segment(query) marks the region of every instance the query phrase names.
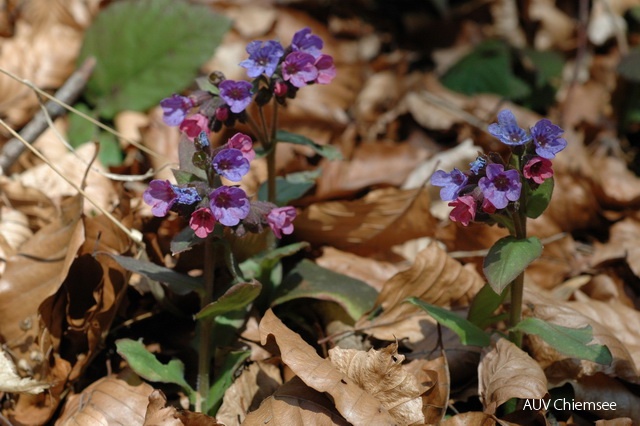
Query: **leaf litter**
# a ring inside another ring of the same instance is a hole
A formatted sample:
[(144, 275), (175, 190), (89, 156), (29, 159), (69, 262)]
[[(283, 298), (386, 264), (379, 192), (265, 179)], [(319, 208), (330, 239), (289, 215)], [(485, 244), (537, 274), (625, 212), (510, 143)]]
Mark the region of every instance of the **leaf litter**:
[[(128, 371), (115, 350), (116, 338), (140, 339), (164, 359), (181, 359), (192, 382), (195, 358), (186, 338), (194, 332), (189, 316), (197, 311), (189, 295), (148, 291), (130, 285), (138, 279), (105, 254), (136, 257), (138, 249), (122, 231), (30, 154), (25, 156), (1, 179), (0, 250), (0, 316), (2, 416), (15, 424), (121, 424), (441, 424), (445, 425), (524, 424), (523, 416), (504, 416), (499, 407), (513, 398), (542, 399), (569, 390), (575, 401), (617, 402), (619, 410), (554, 412), (554, 424), (631, 424), (638, 421), (639, 317), (638, 215), (639, 199), (637, 122), (638, 104), (620, 102), (622, 90), (634, 86), (616, 68), (637, 42), (638, 8), (634, 2), (594, 2), (588, 23), (581, 21), (576, 2), (535, 0), (521, 16), (511, 1), (495, 1), (476, 6), (482, 13), (450, 4), (449, 39), (432, 36), (440, 30), (431, 10), (417, 6), (398, 7), (394, 16), (371, 2), (358, 12), (345, 5), (343, 13), (317, 13), (318, 2), (247, 4), (212, 2), (219, 12), (236, 20), (216, 53), (200, 70), (235, 69), (250, 39), (286, 38), (305, 25), (322, 36), (339, 69), (336, 84), (304, 92), (280, 118), (283, 128), (340, 148), (345, 161), (320, 163), (312, 151), (298, 147), (280, 152), (276, 168), (283, 173), (323, 169), (314, 189), (295, 203), (300, 210), (294, 240), (312, 243), (304, 255), (321, 266), (363, 281), (379, 293), (369, 312), (357, 319), (341, 316), (339, 332), (357, 337), (361, 349), (341, 349), (339, 337), (330, 332), (340, 310), (309, 303), (306, 310), (292, 303), (250, 311), (246, 327), (239, 326), (246, 342), (231, 339), (229, 345), (252, 349), (249, 360), (233, 374), (215, 420), (189, 411), (183, 391), (157, 382), (145, 383)], [(466, 167), (478, 151), (498, 149), (484, 131), (499, 109), (511, 107), (525, 126), (540, 118), (541, 107), (519, 107), (492, 93), (460, 94), (445, 87), (440, 78), (480, 41), (504, 32), (521, 34), (510, 41), (516, 48), (527, 42), (540, 51), (550, 49), (564, 56), (563, 73), (555, 77), (556, 95), (547, 106), (548, 117), (561, 120), (569, 144), (567, 155), (558, 157), (555, 189), (550, 209), (532, 223), (530, 233), (551, 240), (527, 274), (526, 315), (567, 327), (592, 327), (594, 342), (607, 345), (614, 359), (610, 366), (583, 361), (558, 353), (534, 335), (528, 336), (523, 351), (501, 338), (483, 352), (461, 345), (455, 335), (439, 328), (427, 313), (404, 301), (408, 296), (464, 315), (484, 282), (480, 268), (487, 248), (506, 234), (497, 228), (457, 226), (447, 220), (447, 208), (424, 183), (436, 168)], [(87, 27), (105, 8), (104, 2), (29, 2), (6, 23), (0, 66), (46, 89), (58, 88), (72, 71)], [(160, 265), (198, 276), (198, 249), (170, 258), (168, 243), (181, 227), (177, 221), (152, 219), (141, 199), (144, 184), (109, 180), (100, 172), (84, 173), (94, 154), (91, 144), (63, 156), (44, 137), (37, 143), (55, 164), (130, 229), (138, 229), (146, 238), (148, 257)], [(160, 123), (158, 108), (116, 117), (115, 125), (160, 155), (148, 157), (124, 142), (125, 161), (108, 171), (136, 176), (153, 167), (157, 178), (170, 178), (169, 165), (176, 162), (178, 134)], [(0, 79), (0, 116), (15, 129), (27, 122), (38, 107), (38, 98), (24, 85), (4, 75)], [(265, 176), (264, 164), (254, 169), (254, 193)], [(542, 410), (531, 417), (542, 424), (552, 424)]]

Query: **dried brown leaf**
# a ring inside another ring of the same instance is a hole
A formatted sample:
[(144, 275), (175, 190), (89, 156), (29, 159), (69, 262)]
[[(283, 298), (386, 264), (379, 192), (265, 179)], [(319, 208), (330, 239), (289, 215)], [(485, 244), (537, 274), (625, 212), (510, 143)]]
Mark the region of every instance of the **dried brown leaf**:
[(258, 362), (250, 364), (225, 392), (222, 404), (215, 417), (227, 426), (238, 426), (244, 422), (247, 413), (257, 409), (261, 402), (274, 393), (282, 383), (280, 370), (274, 365), (263, 362)]
[(494, 414), (497, 408), (511, 398), (530, 399), (542, 399), (547, 393), (547, 383), (544, 373), (536, 361), (531, 358), (528, 354), (506, 339), (501, 338), (492, 349), (485, 353), (478, 368), (479, 382), (479, 392), (482, 398), (485, 410), (489, 414)]
[(41, 302), (55, 292), (64, 280), (79, 248), (84, 241), (83, 228), (81, 220), (83, 201), (81, 196), (77, 195), (63, 201), (59, 216), (50, 224), (41, 229), (27, 242), (23, 244), (19, 253), (7, 259), (7, 267), (5, 273), (0, 279), (0, 317), (8, 319), (0, 323), (0, 335), (10, 342), (24, 337), (24, 333), (19, 326), (22, 321), (30, 319), (35, 323), (35, 316)]
[(435, 425), (440, 424), (446, 413), (449, 402), (451, 384), (449, 366), (444, 350), (439, 357), (430, 360), (422, 359), (414, 360), (404, 365), (405, 369), (413, 374), (423, 386), (429, 387), (422, 397), (423, 402), (422, 409), (425, 419), (425, 424), (430, 425)]
[(352, 424), (363, 424), (392, 425), (396, 424), (393, 419), (377, 400), (362, 389), (345, 375), (341, 373), (333, 366), (329, 360), (320, 358), (312, 347), (303, 341), (301, 337), (289, 329), (274, 315), (272, 311), (268, 309), (260, 324), (261, 343), (265, 344), (271, 335), (281, 351), (282, 362), (290, 368), (307, 385), (320, 392), (325, 392), (333, 398), (335, 406), (342, 416)]
[(166, 408), (166, 398), (162, 391), (156, 389), (149, 395), (148, 400), (149, 402), (145, 414), (143, 426), (185, 426), (177, 417), (178, 415), (176, 408), (171, 406)]
[(432, 243), (419, 253), (413, 265), (408, 270), (400, 272), (386, 282), (375, 303), (374, 310), (382, 307), (382, 314), (370, 321), (365, 318), (361, 319), (355, 327), (360, 328), (367, 327), (367, 332), (379, 339), (392, 341), (398, 338), (407, 338), (413, 342), (424, 338), (420, 324), (420, 320), (424, 320), (429, 317), (415, 306), (404, 302), (408, 297), (417, 297), (425, 302), (443, 307), (454, 307), (468, 306), (475, 295), (484, 284), (484, 280), (471, 268), (464, 267), (458, 262), (452, 259), (436, 243)]
[[(331, 400), (320, 392), (308, 386), (298, 377), (294, 378), (278, 388), (274, 395), (264, 400), (258, 409), (248, 414), (242, 425), (247, 426), (281, 425), (296, 426), (312, 425), (323, 426), (345, 426), (350, 425), (336, 410)], [(230, 426), (238, 423), (233, 422), (225, 426)]]
[(621, 417), (626, 417), (636, 419), (640, 419), (640, 397), (617, 379), (607, 376), (601, 373), (598, 373), (592, 376), (585, 376), (569, 382), (573, 388), (575, 401), (589, 403), (615, 402), (617, 407), (613, 410), (609, 409), (601, 410), (587, 410), (599, 418), (612, 420)]
[(444, 420), (440, 424), (440, 426), (495, 426), (496, 422), (493, 417), (485, 413), (475, 412), (466, 412), (454, 416)]
[(392, 245), (416, 238), (431, 235), (434, 229), (434, 221), (428, 212), (429, 198), (426, 190), (400, 190), (393, 188), (373, 190), (363, 198), (353, 201), (339, 201), (316, 203), (303, 210), (296, 220), (295, 236), (316, 245), (330, 245), (340, 249), (363, 255), (386, 250)]
[(145, 421), (145, 414), (153, 388), (132, 374), (116, 376), (108, 376), (100, 379), (89, 386), (82, 393), (73, 395), (69, 397), (59, 418), (56, 422), (55, 426), (101, 426), (115, 424), (135, 426), (142, 426)]
[(17, 250), (22, 244), (30, 238), (33, 234), (29, 226), (29, 221), (26, 215), (18, 210), (8, 207), (2, 206), (0, 209), (0, 233), (6, 242), (13, 250)]
[(622, 207), (638, 207), (640, 204), (640, 178), (627, 168), (627, 164), (623, 159), (607, 156), (595, 156), (591, 158), (592, 170), (595, 171), (594, 177), (598, 185), (597, 192), (600, 203), (607, 206)]
[(372, 396), (376, 398), (395, 420), (397, 424), (412, 425), (424, 424), (425, 420), (422, 411), (422, 402), (421, 395), (428, 389), (417, 382), (416, 377), (403, 368), (404, 356), (397, 353), (398, 344), (394, 343), (380, 350), (371, 349), (367, 352), (351, 349), (334, 348), (329, 351), (329, 358), (334, 366)]
[(8, 358), (6, 353), (0, 348), (0, 392), (15, 393), (25, 393), (38, 394), (43, 392), (51, 386), (49, 383), (43, 382), (29, 378), (20, 377), (17, 373), (17, 369), (14, 363)]

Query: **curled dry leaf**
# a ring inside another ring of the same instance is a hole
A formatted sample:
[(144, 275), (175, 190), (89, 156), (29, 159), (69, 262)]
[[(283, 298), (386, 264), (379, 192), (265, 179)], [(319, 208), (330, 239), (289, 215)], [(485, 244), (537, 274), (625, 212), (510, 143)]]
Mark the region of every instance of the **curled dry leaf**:
[(81, 220), (83, 200), (79, 194), (63, 201), (59, 215), (52, 223), (42, 228), (28, 241), (21, 246), (20, 253), (8, 258), (6, 272), (0, 279), (0, 317), (10, 319), (0, 322), (0, 333), (5, 341), (18, 341), (24, 337), (24, 332), (20, 327), (21, 322), (29, 319), (34, 320), (40, 303), (55, 292), (64, 280), (79, 248), (84, 241), (83, 228)]
[(148, 397), (149, 402), (145, 414), (143, 426), (185, 426), (177, 417), (178, 415), (176, 408), (171, 406), (166, 408), (166, 398), (162, 391), (155, 389)]
[(479, 384), (479, 392), (482, 398), (485, 411), (490, 414), (494, 414), (499, 406), (512, 398), (529, 399), (542, 399), (547, 393), (547, 382), (544, 373), (536, 361), (531, 358), (528, 354), (504, 338), (500, 338), (492, 349), (485, 353), (478, 368)]
[(9, 359), (6, 353), (0, 348), (0, 392), (15, 393), (26, 393), (35, 394), (42, 393), (52, 385), (48, 383), (28, 378), (20, 377), (17, 373), (17, 369), (13, 361)]
[(598, 185), (596, 190), (600, 203), (606, 206), (621, 207), (633, 207), (637, 208), (640, 204), (640, 178), (627, 168), (627, 164), (623, 159), (607, 156), (591, 157), (592, 170), (595, 171), (594, 178)]
[(417, 359), (405, 364), (405, 370), (414, 375), (422, 385), (426, 386), (428, 390), (422, 394), (422, 409), (425, 419), (425, 424), (430, 425), (439, 425), (447, 411), (451, 386), (449, 367), (447, 357), (442, 349), (441, 355), (436, 358), (430, 360), (422, 359)]
[[(314, 425), (321, 426), (346, 426), (350, 424), (337, 412), (331, 400), (322, 393), (308, 386), (299, 378), (299, 377), (295, 377), (279, 388), (274, 394), (263, 401), (258, 409), (248, 414), (242, 425), (247, 426), (283, 425), (294, 426)], [(229, 426), (239, 423), (225, 423)]]
[(640, 397), (617, 379), (607, 376), (601, 373), (598, 373), (592, 376), (585, 376), (569, 382), (574, 390), (575, 402), (589, 402), (593, 403), (612, 402), (616, 403), (616, 410), (587, 410), (603, 419), (607, 419), (612, 420), (621, 417), (640, 419)]
[(29, 226), (28, 217), (24, 213), (10, 207), (2, 206), (0, 209), (0, 234), (9, 246), (14, 250), (18, 250), (21, 245), (30, 238), (33, 234)]
[(637, 277), (640, 277), (640, 247), (638, 243), (640, 236), (640, 223), (636, 215), (628, 217), (614, 224), (609, 231), (609, 241), (605, 244), (595, 243), (596, 250), (591, 259), (591, 264), (596, 267), (609, 261), (614, 260), (625, 259), (630, 268)]
[(215, 417), (227, 426), (238, 426), (245, 421), (245, 416), (250, 412), (257, 409), (260, 403), (276, 391), (282, 383), (281, 373), (278, 367), (264, 362), (256, 362), (249, 365), (225, 392), (222, 404)]
[(352, 201), (337, 201), (316, 203), (303, 210), (295, 221), (295, 235), (301, 239), (317, 245), (330, 245), (342, 250), (346, 250), (362, 255), (386, 250), (389, 246), (420, 237), (432, 235), (435, 224), (428, 210), (430, 200), (426, 190), (400, 190), (392, 188), (371, 191), (364, 198)]
[(150, 396), (153, 391), (152, 387), (133, 374), (129, 373), (116, 376), (108, 376), (100, 379), (89, 386), (82, 393), (73, 395), (69, 397), (55, 426), (101, 426), (107, 424), (119, 424), (133, 426), (143, 426)]
[(327, 393), (331, 396), (338, 411), (347, 421), (353, 424), (395, 425), (395, 422), (386, 409), (382, 407), (381, 403), (362, 389), (350, 379), (335, 368), (329, 360), (320, 358), (314, 349), (309, 345), (298, 335), (286, 327), (275, 315), (272, 311), (268, 309), (260, 324), (260, 333), (261, 341), (264, 345), (272, 336), (280, 350), (282, 362), (292, 370), (305, 384), (318, 391)]
[[(531, 308), (526, 314), (548, 322), (572, 328), (582, 328), (588, 325), (592, 326), (594, 342), (608, 347), (614, 359), (611, 365), (602, 365), (587, 361), (570, 358), (559, 353), (550, 347), (536, 336), (528, 336), (530, 341), (529, 348), (533, 358), (538, 362), (545, 372), (550, 387), (559, 386), (568, 380), (595, 374), (599, 372), (634, 383), (638, 383), (639, 379), (637, 367), (629, 350), (606, 324), (611, 320), (607, 317), (602, 318), (603, 323), (577, 311), (571, 304), (546, 297), (539, 291), (534, 292), (525, 288), (524, 303)], [(622, 319), (622, 322), (629, 322), (629, 319)], [(632, 319), (637, 323), (637, 317)]]
[(394, 343), (381, 350), (370, 349), (368, 352), (351, 349), (334, 348), (329, 351), (329, 358), (334, 366), (380, 402), (398, 424), (407, 425), (419, 425), (424, 424), (425, 420), (422, 410), (422, 400), (421, 396), (428, 388), (420, 384), (415, 377), (403, 367), (404, 356), (397, 353), (398, 344)]
[(428, 317), (417, 307), (404, 301), (409, 297), (416, 297), (425, 302), (443, 307), (454, 307), (468, 306), (475, 295), (484, 284), (484, 280), (473, 269), (465, 267), (450, 257), (436, 243), (432, 243), (418, 254), (413, 265), (408, 269), (397, 274), (385, 283), (377, 299), (373, 311), (382, 308), (382, 313), (373, 320), (369, 320), (365, 317), (356, 324), (356, 328), (367, 328), (368, 333), (379, 339), (392, 341), (396, 339), (407, 338), (412, 342), (423, 339), (420, 321)]
[(440, 426), (492, 426), (496, 425), (495, 419), (491, 416), (485, 413), (475, 412), (466, 412), (454, 416), (444, 420), (440, 424)]

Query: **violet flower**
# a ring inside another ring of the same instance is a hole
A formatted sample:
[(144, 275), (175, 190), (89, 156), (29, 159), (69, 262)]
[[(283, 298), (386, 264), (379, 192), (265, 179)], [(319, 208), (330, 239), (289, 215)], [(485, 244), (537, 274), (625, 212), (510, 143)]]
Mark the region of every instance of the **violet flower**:
[(295, 33), (292, 39), (291, 47), (293, 51), (299, 51), (304, 52), (310, 54), (315, 58), (320, 57), (320, 52), (323, 47), (323, 41), (319, 36), (311, 34), (311, 28), (305, 27)]
[(219, 84), (220, 96), (227, 104), (233, 113), (239, 113), (245, 110), (252, 100), (252, 92), (251, 94), (252, 87), (251, 83), (244, 81), (224, 80)]
[(213, 191), (209, 196), (210, 200), (210, 207), (214, 217), (217, 221), (226, 226), (234, 226), (239, 224), (241, 220), (247, 216), (250, 208), (250, 204), (245, 192), (239, 187), (221, 186)]
[(291, 206), (286, 206), (284, 207), (274, 208), (268, 213), (267, 218), (268, 223), (277, 238), (282, 238), (282, 234), (290, 235), (294, 229), (293, 223), (292, 223), (296, 216), (296, 209)]
[(509, 201), (516, 201), (520, 198), (521, 188), (520, 175), (518, 171), (513, 169), (504, 171), (504, 166), (500, 164), (489, 164), (486, 168), (486, 177), (480, 178), (479, 185), (485, 198), (489, 200), (498, 210), (507, 207)]
[(541, 157), (548, 159), (553, 159), (557, 153), (564, 149), (567, 145), (567, 141), (559, 136), (564, 132), (559, 126), (555, 125), (548, 119), (540, 119), (531, 129), (531, 133), (534, 141), (536, 153)]
[(450, 173), (439, 170), (434, 173), (431, 178), (431, 185), (443, 187), (440, 191), (440, 196), (443, 201), (448, 201), (453, 200), (457, 197), (458, 193), (466, 184), (468, 179), (466, 175), (455, 167)]
[(282, 72), (284, 80), (289, 82), (294, 86), (298, 88), (302, 87), (315, 80), (318, 76), (318, 71), (314, 64), (316, 59), (310, 54), (300, 51), (295, 51), (287, 55), (282, 65)]
[(523, 169), (523, 174), (525, 178), (533, 180), (536, 184), (541, 184), (547, 179), (553, 176), (552, 162), (548, 159), (540, 157), (534, 157), (529, 160), (525, 165)]
[(170, 97), (164, 99), (159, 103), (163, 111), (163, 121), (170, 126), (179, 126), (185, 118), (190, 109), (194, 106), (194, 101), (187, 97), (174, 94)]
[(335, 77), (337, 73), (336, 68), (334, 64), (333, 59), (330, 55), (322, 54), (316, 60), (314, 64), (318, 72), (315, 82), (319, 84), (329, 84)]
[(247, 45), (246, 50), (250, 57), (242, 62), (238, 65), (247, 69), (247, 75), (252, 78), (257, 77), (264, 73), (267, 77), (271, 77), (275, 71), (280, 59), (284, 53), (284, 49), (280, 43), (274, 40), (264, 42), (258, 41), (252, 41)]
[(249, 161), (244, 156), (241, 150), (233, 148), (226, 148), (217, 153), (212, 162), (214, 170), (220, 175), (234, 182), (239, 182), (245, 174), (249, 171), (250, 165)]
[(173, 206), (176, 203), (187, 205), (193, 204), (201, 200), (195, 188), (187, 187), (183, 188), (172, 185), (168, 180), (153, 180), (149, 183), (149, 187), (143, 192), (143, 201), (147, 204), (151, 206), (152, 214), (157, 217), (164, 217)]
[(493, 123), (488, 126), (488, 132), (505, 144), (514, 146), (515, 145), (522, 145), (530, 141), (532, 137), (523, 129), (518, 126), (514, 114), (509, 110), (503, 110), (498, 113), (498, 123)]

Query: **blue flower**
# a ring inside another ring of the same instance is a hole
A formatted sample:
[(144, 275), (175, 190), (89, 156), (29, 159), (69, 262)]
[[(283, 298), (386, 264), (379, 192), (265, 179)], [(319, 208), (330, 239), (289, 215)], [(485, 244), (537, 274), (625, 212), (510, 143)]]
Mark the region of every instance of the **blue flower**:
[(250, 103), (251, 103), (252, 97), (251, 91), (252, 87), (251, 83), (244, 81), (224, 80), (219, 84), (220, 96), (227, 104), (233, 113), (239, 113), (245, 110)]
[(321, 50), (323, 47), (323, 41), (319, 36), (311, 34), (311, 29), (307, 27), (300, 30), (294, 34), (291, 45), (293, 51), (301, 51), (310, 54), (315, 58), (321, 55)]
[(241, 220), (247, 217), (250, 209), (250, 204), (245, 192), (241, 188), (226, 186), (221, 186), (213, 191), (209, 196), (210, 200), (210, 209), (215, 219), (222, 224), (226, 226), (233, 226), (238, 225)]
[(518, 126), (514, 114), (509, 110), (503, 110), (498, 113), (498, 123), (493, 123), (488, 126), (488, 132), (505, 144), (510, 145), (522, 145), (530, 141), (532, 138), (526, 131)]
[(555, 125), (548, 119), (541, 119), (532, 127), (531, 132), (534, 141), (536, 153), (541, 157), (547, 159), (553, 159), (557, 153), (564, 149), (567, 145), (567, 141), (559, 136), (564, 132), (559, 126)]
[(170, 97), (163, 99), (160, 103), (163, 113), (163, 121), (170, 126), (179, 126), (185, 118), (189, 110), (194, 106), (194, 102), (189, 98), (175, 94)]
[(284, 49), (280, 43), (274, 40), (264, 42), (258, 41), (253, 41), (248, 44), (246, 50), (250, 57), (242, 62), (238, 65), (247, 69), (247, 75), (253, 79), (264, 73), (267, 77), (271, 77), (275, 71), (280, 59), (284, 53)]
[(243, 153), (241, 150), (233, 148), (228, 148), (220, 151), (214, 158), (212, 162), (215, 171), (220, 175), (234, 182), (239, 182), (245, 174), (249, 171), (250, 163), (248, 159), (244, 157)]
[(509, 201), (518, 201), (522, 188), (519, 171), (512, 169), (504, 171), (504, 166), (500, 164), (489, 164), (486, 168), (486, 176), (481, 178), (478, 185), (481, 189), (484, 196), (495, 208), (500, 209), (504, 208), (508, 205)]
[(469, 163), (470, 169), (473, 174), (478, 175), (481, 169), (484, 168), (487, 162), (485, 158), (479, 156), (473, 162)]
[(443, 187), (440, 191), (440, 196), (443, 201), (448, 201), (453, 200), (457, 197), (459, 192), (466, 184), (468, 179), (466, 175), (455, 167), (452, 172), (448, 173), (441, 170), (436, 171), (431, 178), (431, 185)]
[(152, 180), (143, 194), (143, 198), (144, 202), (152, 207), (152, 215), (159, 217), (164, 217), (173, 206), (176, 203), (187, 205), (193, 204), (201, 200), (195, 188), (187, 187), (184, 188), (173, 185), (167, 180)]

